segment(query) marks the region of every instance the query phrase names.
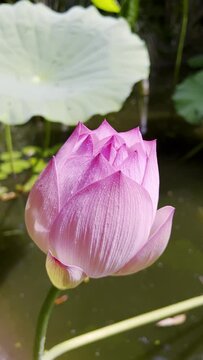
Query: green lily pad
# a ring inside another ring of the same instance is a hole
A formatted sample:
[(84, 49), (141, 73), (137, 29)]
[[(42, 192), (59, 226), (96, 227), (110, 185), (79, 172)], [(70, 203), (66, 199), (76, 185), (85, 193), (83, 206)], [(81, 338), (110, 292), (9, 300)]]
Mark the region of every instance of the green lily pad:
[[(8, 152), (2, 152), (0, 156), (0, 159), (3, 161), (10, 161), (11, 154)], [(22, 156), (21, 152), (17, 151), (12, 151), (12, 158), (14, 159), (18, 159)]]
[(33, 186), (37, 179), (39, 175), (32, 175), (26, 183), (22, 185), (23, 184), (17, 184), (16, 186), (16, 190), (24, 192), (29, 192)]
[(25, 146), (24, 148), (23, 146), (22, 152), (24, 155), (30, 157), (34, 155), (39, 153), (41, 151), (40, 147), (34, 146)]
[(37, 173), (37, 174), (41, 173), (41, 172), (45, 167), (47, 164), (43, 159), (38, 159), (37, 162), (36, 161), (33, 165), (33, 168), (32, 169), (33, 173)]
[(173, 97), (174, 102), (177, 113), (186, 119), (189, 123), (196, 124), (201, 124), (203, 121), (203, 71), (199, 71), (194, 75), (190, 76), (179, 85), (177, 87), (175, 93)]
[(8, 176), (9, 175), (1, 171), (1, 168), (0, 170), (0, 180), (5, 180)]
[(121, 8), (119, 3), (117, 1), (113, 0), (92, 0), (92, 2), (96, 7), (100, 9), (108, 12), (119, 13)]
[(106, 114), (113, 111), (118, 111), (130, 93), (134, 84), (139, 81), (148, 77), (149, 73), (149, 56), (145, 44), (138, 35), (132, 33), (126, 21), (122, 18), (116, 18), (101, 15), (97, 9), (93, 6), (86, 8), (75, 6), (65, 13), (57, 13), (41, 3), (35, 4), (24, 0), (11, 4), (0, 4), (0, 84), (0, 121), (12, 125), (26, 123), (32, 116), (39, 115), (50, 121), (59, 122), (70, 125), (74, 125), (79, 121), (85, 121), (95, 114)]
[[(31, 167), (31, 164), (26, 160), (18, 160), (18, 159), (13, 162), (14, 171), (17, 175), (18, 174)], [(5, 162), (1, 164), (1, 172), (8, 175), (13, 173), (12, 172), (11, 163), (9, 162)]]

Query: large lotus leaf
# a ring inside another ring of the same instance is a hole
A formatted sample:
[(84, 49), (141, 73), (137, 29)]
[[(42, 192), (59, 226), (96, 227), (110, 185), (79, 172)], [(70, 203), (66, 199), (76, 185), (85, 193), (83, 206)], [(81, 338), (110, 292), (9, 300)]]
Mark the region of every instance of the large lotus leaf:
[(199, 71), (194, 75), (190, 76), (184, 81), (179, 85), (177, 87), (173, 99), (175, 103), (176, 111), (189, 122), (195, 124), (200, 124), (203, 120), (203, 71)]
[(102, 16), (95, 7), (83, 8), (79, 6), (71, 8), (67, 13), (57, 13), (42, 4), (33, 4), (27, 1), (21, 1), (13, 5), (4, 4), (0, 6), (0, 120), (5, 123), (12, 124), (23, 124), (35, 115), (41, 115), (51, 121), (55, 121), (73, 125), (80, 121), (84, 121), (94, 114), (105, 114), (111, 111), (119, 110), (123, 102), (129, 94), (134, 83), (149, 76), (149, 57), (144, 43), (137, 35), (132, 34), (125, 19)]

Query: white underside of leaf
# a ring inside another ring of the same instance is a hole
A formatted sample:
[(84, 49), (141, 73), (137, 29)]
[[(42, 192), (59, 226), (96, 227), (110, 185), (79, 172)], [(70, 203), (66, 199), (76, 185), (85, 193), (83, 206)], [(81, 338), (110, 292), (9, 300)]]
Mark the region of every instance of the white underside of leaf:
[(144, 43), (137, 35), (132, 34), (125, 20), (102, 16), (94, 7), (84, 8), (77, 6), (63, 14), (57, 13), (42, 4), (32, 4), (27, 1), (21, 1), (13, 5), (4, 4), (0, 6), (0, 121), (9, 124), (21, 124), (27, 122), (32, 116), (41, 115), (49, 120), (73, 125), (80, 121), (85, 121), (95, 114), (105, 114), (109, 112), (119, 110), (122, 104), (131, 91), (133, 84), (140, 80), (148, 77), (149, 71), (149, 57)]

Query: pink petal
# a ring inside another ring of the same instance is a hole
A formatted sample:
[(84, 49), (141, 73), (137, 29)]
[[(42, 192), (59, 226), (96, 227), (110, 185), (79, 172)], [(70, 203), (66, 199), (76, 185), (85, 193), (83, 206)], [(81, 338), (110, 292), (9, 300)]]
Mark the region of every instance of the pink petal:
[(156, 142), (156, 140), (152, 140), (148, 141), (149, 140), (143, 140), (145, 152), (146, 152), (147, 156), (149, 156), (154, 147), (154, 142)]
[(93, 141), (91, 135), (88, 135), (81, 143), (77, 148), (78, 149), (74, 151), (74, 155), (92, 156), (93, 156)]
[(170, 237), (173, 217), (175, 209), (170, 206), (166, 206), (159, 209), (156, 215), (155, 220), (150, 233), (149, 239), (142, 249), (122, 268), (114, 275), (127, 275), (135, 273), (149, 266), (155, 262), (161, 255), (164, 251), (166, 247)]
[(141, 143), (141, 145), (143, 141), (141, 131), (140, 133), (139, 127), (132, 129), (126, 132), (120, 132), (119, 134), (124, 140), (127, 146), (130, 147), (137, 143)]
[(58, 180), (58, 184), (60, 200), (60, 204), (61, 208), (63, 207), (70, 197), (72, 197), (77, 191), (80, 184), (84, 179), (84, 175), (89, 168), (93, 157), (84, 156), (80, 155), (81, 156), (73, 156), (68, 158), (63, 162), (61, 163), (60, 159), (56, 158), (56, 169)]
[(53, 158), (42, 173), (31, 191), (28, 198), (25, 211), (25, 222), (30, 236), (36, 243), (42, 251), (47, 252), (48, 247), (47, 242), (48, 233), (50, 229), (51, 225), (55, 219), (60, 209), (60, 203), (58, 185), (58, 181), (56, 167), (55, 158)]
[(126, 144), (123, 144), (117, 151), (116, 157), (115, 158), (113, 162), (113, 165), (115, 169), (120, 169), (120, 166), (128, 156), (128, 152), (126, 148)]
[(50, 248), (52, 252), (62, 263), (81, 267), (89, 277), (102, 277), (113, 273), (119, 270), (145, 243), (148, 238), (152, 222), (152, 206), (150, 198), (147, 192), (133, 181), (125, 176), (120, 171), (110, 176), (87, 187), (72, 197), (64, 207), (53, 225), (50, 235)]
[(87, 276), (86, 275), (81, 268), (74, 266), (67, 266), (63, 264), (59, 261), (49, 252), (48, 251), (46, 262), (46, 269), (49, 277), (53, 285), (61, 290), (74, 288), (80, 284)]
[(94, 132), (99, 139), (100, 140), (107, 137), (112, 135), (117, 134), (116, 130), (112, 127), (111, 126), (106, 120), (104, 120), (99, 127), (95, 130), (94, 131)]
[(146, 164), (146, 157), (140, 157), (140, 155), (138, 152), (134, 151), (135, 152), (130, 152), (129, 156), (125, 160), (120, 166), (121, 171), (127, 176), (134, 180), (135, 181), (139, 184), (141, 184), (143, 179), (144, 172)]
[(74, 146), (78, 144), (78, 141), (79, 137), (83, 136), (83, 137), (88, 135), (92, 132), (84, 125), (85, 124), (79, 123), (71, 135), (60, 149), (57, 154), (57, 158), (61, 160), (64, 158), (66, 159), (71, 154), (73, 153), (74, 147)]
[(151, 143), (150, 145), (151, 149), (147, 162), (145, 172), (143, 179), (142, 185), (148, 192), (152, 200), (154, 212), (154, 215), (157, 209), (159, 194), (159, 172), (157, 160), (156, 145), (156, 140), (149, 142)]
[(98, 154), (95, 158), (93, 158), (88, 167), (81, 178), (81, 181), (78, 183), (77, 190), (78, 191), (99, 180), (103, 179), (107, 177), (115, 172), (114, 169), (102, 154)]
[(109, 144), (113, 145), (113, 146), (117, 151), (124, 143), (123, 139), (117, 135), (113, 135), (113, 137), (112, 135), (106, 143), (106, 145)]
[[(97, 142), (95, 139), (94, 144), (94, 153), (96, 154), (102, 151), (102, 148), (109, 146), (107, 145), (111, 145), (117, 150), (124, 144), (124, 140), (121, 137), (120, 138), (118, 134), (113, 134), (115, 135), (108, 136), (100, 140), (99, 141), (97, 137)], [(95, 134), (92, 135), (96, 136)]]
[(117, 152), (114, 146), (112, 146), (114, 145), (110, 143), (108, 144), (102, 148), (101, 153), (109, 162), (110, 164), (114, 164), (113, 163), (117, 154)]

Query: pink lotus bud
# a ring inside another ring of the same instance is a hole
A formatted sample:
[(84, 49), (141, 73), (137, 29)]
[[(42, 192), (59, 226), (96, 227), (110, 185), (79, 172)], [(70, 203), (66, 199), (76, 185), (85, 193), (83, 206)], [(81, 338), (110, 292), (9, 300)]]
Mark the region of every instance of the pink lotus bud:
[(159, 192), (159, 175), (156, 152), (156, 141), (144, 141), (138, 128), (125, 132), (117, 133), (105, 120), (98, 129), (92, 131), (80, 123), (71, 136), (49, 163), (34, 186), (29, 196), (26, 207), (25, 218), (28, 231), (31, 237), (36, 243), (47, 255), (46, 267), (49, 276), (53, 284), (60, 289), (71, 288), (75, 287), (87, 277), (98, 278), (111, 275), (125, 275), (134, 273), (147, 267), (157, 260), (164, 250), (170, 237), (174, 208), (170, 206), (163, 207), (157, 211), (157, 207)]

